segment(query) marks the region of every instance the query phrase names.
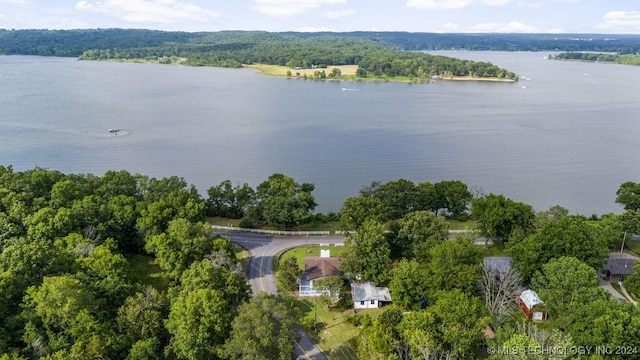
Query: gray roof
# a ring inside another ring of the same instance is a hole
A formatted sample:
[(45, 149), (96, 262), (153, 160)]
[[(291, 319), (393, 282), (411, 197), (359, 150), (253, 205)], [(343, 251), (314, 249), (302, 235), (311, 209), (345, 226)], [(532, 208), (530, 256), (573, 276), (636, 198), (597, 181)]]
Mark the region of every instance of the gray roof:
[(520, 298), (525, 305), (530, 310), (535, 306), (543, 303), (537, 294), (537, 293), (532, 290), (528, 289), (528, 290), (523, 291), (520, 296)]
[(357, 302), (375, 300), (386, 302), (392, 302), (389, 290), (387, 287), (376, 287), (374, 283), (370, 282), (363, 283), (351, 283), (353, 301)]
[(489, 256), (484, 258), (484, 265), (489, 269), (497, 276), (506, 272), (511, 266), (512, 262), (512, 258), (510, 257), (493, 256)]
[(623, 253), (611, 253), (607, 263), (604, 267), (604, 269), (615, 275), (629, 275), (635, 272), (634, 271), (633, 266), (639, 259), (629, 254)]

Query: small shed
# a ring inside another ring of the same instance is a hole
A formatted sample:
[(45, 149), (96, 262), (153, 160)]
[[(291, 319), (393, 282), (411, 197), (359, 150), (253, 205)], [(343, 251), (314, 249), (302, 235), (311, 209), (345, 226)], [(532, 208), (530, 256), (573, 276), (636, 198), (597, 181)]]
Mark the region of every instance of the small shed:
[(392, 302), (390, 292), (387, 287), (376, 287), (373, 282), (367, 282), (363, 283), (351, 283), (352, 297), (354, 305), (354, 309), (362, 309), (377, 308), (382, 306), (386, 303)]
[(623, 253), (611, 253), (609, 256), (608, 261), (601, 271), (601, 274), (607, 279), (614, 282), (623, 281), (624, 276), (634, 274), (634, 265), (639, 259), (629, 254)]
[(518, 303), (520, 308), (524, 314), (529, 320), (538, 321), (543, 321), (547, 319), (547, 314), (545, 310), (544, 304), (539, 297), (537, 293), (530, 289), (522, 292), (518, 298)]

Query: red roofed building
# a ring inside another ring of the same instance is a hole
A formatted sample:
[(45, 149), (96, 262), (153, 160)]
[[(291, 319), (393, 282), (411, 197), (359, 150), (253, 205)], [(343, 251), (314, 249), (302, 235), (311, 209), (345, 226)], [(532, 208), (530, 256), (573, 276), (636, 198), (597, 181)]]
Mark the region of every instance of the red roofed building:
[(547, 314), (543, 302), (533, 290), (524, 290), (518, 298), (518, 302), (519, 306), (527, 318), (527, 319), (535, 321), (543, 321), (547, 319)]
[(305, 258), (305, 269), (301, 276), (299, 283), (299, 296), (318, 296), (323, 295), (326, 291), (314, 288), (314, 281), (331, 276), (342, 276), (342, 272), (339, 267), (341, 258), (335, 257), (324, 257), (313, 256)]

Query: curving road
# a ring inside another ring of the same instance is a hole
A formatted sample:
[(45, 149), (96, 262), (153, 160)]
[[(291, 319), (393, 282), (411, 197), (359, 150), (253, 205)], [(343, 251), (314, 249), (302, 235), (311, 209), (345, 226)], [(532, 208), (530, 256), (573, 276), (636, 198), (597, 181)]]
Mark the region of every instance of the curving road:
[[(249, 250), (250, 256), (248, 279), (254, 295), (263, 291), (272, 294), (277, 293), (273, 271), (273, 263), (275, 255), (280, 252), (290, 248), (308, 244), (327, 244), (344, 243), (344, 237), (279, 237), (255, 235), (242, 233), (221, 233), (221, 235), (228, 237), (233, 242)], [(300, 330), (301, 340), (296, 345), (295, 352), (298, 359), (328, 360), (323, 351), (313, 342), (303, 330)]]

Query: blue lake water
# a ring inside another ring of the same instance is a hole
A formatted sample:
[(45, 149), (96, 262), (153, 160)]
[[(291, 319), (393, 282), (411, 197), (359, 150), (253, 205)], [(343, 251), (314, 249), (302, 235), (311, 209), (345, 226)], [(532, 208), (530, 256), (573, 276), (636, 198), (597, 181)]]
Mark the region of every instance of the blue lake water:
[[(588, 215), (622, 211), (614, 201), (617, 188), (623, 181), (640, 181), (640, 67), (544, 60), (545, 53), (468, 52), (438, 52), (445, 55), (490, 62), (532, 79), (511, 83), (462, 82), (436, 81), (428, 84), (310, 81), (261, 76), (251, 70), (124, 63), (79, 61), (74, 59), (21, 56), (0, 56), (0, 164), (22, 170), (43, 167), (70, 173), (91, 173), (99, 175), (112, 168), (158, 177), (176, 175), (197, 186), (201, 193), (225, 179), (256, 186), (274, 172), (291, 175), (299, 182), (314, 182), (318, 212), (338, 211), (346, 197), (357, 195), (360, 188), (374, 181), (387, 181), (402, 178), (418, 181), (462, 180), (476, 191), (499, 193), (543, 210), (559, 203), (574, 213)], [(108, 133), (109, 128), (122, 129), (118, 135)]]

